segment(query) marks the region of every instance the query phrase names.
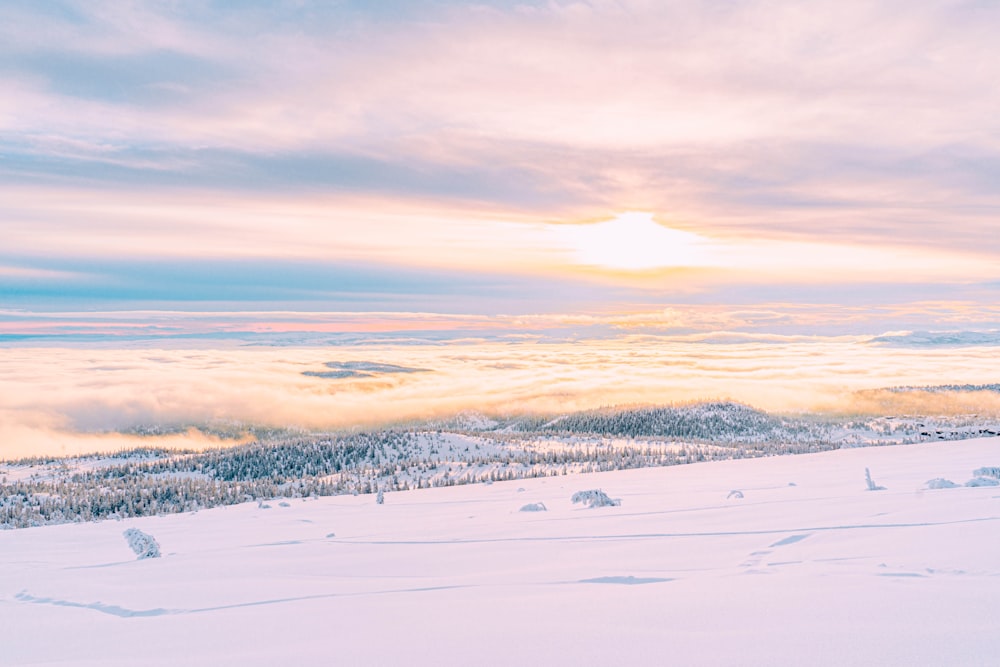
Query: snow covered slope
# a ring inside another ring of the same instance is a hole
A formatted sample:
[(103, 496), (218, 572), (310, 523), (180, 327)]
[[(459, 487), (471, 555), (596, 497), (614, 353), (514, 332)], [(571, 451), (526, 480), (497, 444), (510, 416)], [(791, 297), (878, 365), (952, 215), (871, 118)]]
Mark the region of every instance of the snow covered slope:
[[(370, 495), (245, 504), (196, 513), (0, 532), (0, 665), (552, 664), (585, 665), (996, 664), (1000, 642), (1000, 487), (927, 489), (927, 481), (942, 477), (963, 485), (977, 468), (1000, 465), (1000, 439), (993, 438), (720, 462), (388, 493), (382, 506)], [(163, 557), (137, 560), (122, 532), (133, 526), (155, 537)], [(591, 509), (569, 502), (574, 492), (601, 488), (621, 505)], [(886, 491), (866, 491), (864, 468)], [(531, 503), (543, 503), (548, 511), (519, 512)]]

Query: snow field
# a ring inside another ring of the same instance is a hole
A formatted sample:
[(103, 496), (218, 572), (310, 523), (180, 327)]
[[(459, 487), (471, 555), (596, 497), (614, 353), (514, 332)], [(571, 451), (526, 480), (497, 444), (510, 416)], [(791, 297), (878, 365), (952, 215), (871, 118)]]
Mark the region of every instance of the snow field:
[[(941, 476), (963, 484), (977, 468), (1000, 465), (1000, 438), (729, 461), (388, 493), (382, 506), (370, 495), (298, 500), (264, 509), (253, 503), (180, 515), (0, 531), (0, 664), (132, 665), (413, 664), (734, 664), (745, 665), (838, 664), (993, 664), (1000, 650), (1000, 488), (925, 489), (927, 481)], [(151, 534), (160, 545), (162, 558), (136, 560), (121, 532), (131, 526)], [(623, 501), (619, 507), (588, 508), (570, 503), (573, 493), (598, 488)], [(865, 491), (864, 467), (885, 491)], [(544, 502), (547, 512), (518, 512), (520, 506)], [(741, 489), (743, 499), (726, 497)]]

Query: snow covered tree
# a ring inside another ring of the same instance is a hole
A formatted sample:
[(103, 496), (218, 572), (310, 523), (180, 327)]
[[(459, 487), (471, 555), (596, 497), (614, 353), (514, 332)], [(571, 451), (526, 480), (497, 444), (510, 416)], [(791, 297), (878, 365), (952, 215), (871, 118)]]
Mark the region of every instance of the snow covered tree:
[(570, 499), (574, 504), (579, 503), (583, 503), (591, 508), (611, 506), (619, 506), (621, 503), (620, 499), (612, 499), (602, 490), (596, 489), (576, 492)]
[(132, 550), (136, 553), (137, 559), (160, 558), (160, 549), (156, 540), (150, 535), (135, 528), (128, 528), (123, 534)]
[(871, 476), (869, 469), (866, 466), (865, 471), (865, 475), (867, 490), (871, 491), (875, 491), (886, 490), (886, 487), (878, 486), (874, 481)]

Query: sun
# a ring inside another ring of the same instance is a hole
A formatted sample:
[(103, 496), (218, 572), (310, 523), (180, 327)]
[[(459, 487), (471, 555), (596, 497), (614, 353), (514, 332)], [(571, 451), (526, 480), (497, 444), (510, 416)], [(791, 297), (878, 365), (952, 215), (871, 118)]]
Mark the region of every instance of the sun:
[(560, 238), (560, 244), (572, 252), (575, 263), (614, 270), (643, 271), (675, 267), (688, 267), (704, 265), (707, 239), (696, 234), (669, 228), (656, 223), (651, 212), (625, 212), (610, 220), (598, 223), (562, 226), (556, 230)]

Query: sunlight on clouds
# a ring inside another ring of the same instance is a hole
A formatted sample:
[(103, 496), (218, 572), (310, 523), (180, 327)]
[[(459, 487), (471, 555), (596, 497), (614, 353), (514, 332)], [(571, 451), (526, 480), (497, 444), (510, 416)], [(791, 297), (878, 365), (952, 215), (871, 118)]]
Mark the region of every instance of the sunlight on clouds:
[(639, 212), (631, 212), (618, 215), (613, 220), (591, 224), (560, 226), (554, 230), (558, 239), (573, 251), (575, 260), (579, 263), (613, 269), (640, 270), (668, 267), (688, 267), (702, 265), (706, 259), (703, 247), (706, 240), (694, 234), (665, 227), (655, 222), (651, 213)]
[(46, 425), (36, 426), (27, 426), (7, 417), (0, 410), (0, 458), (12, 459), (35, 456), (69, 456), (99, 452), (112, 452), (143, 447), (159, 447), (178, 450), (189, 449), (200, 450), (234, 446), (250, 442), (251, 438), (247, 437), (224, 439), (206, 434), (193, 428), (181, 433), (156, 436), (144, 436), (110, 432), (86, 433)]
[(559, 225), (552, 230), (554, 239), (569, 251), (571, 260), (576, 265), (616, 271), (633, 272), (640, 281), (656, 277), (656, 269), (704, 269), (696, 280), (713, 280), (712, 276), (738, 277), (752, 281), (786, 281), (792, 276), (797, 283), (831, 282), (848, 283), (872, 280), (896, 282), (995, 276), (998, 269), (993, 256), (951, 251), (855, 243), (828, 243), (745, 237), (709, 237), (664, 226), (656, 222), (651, 212), (627, 212), (601, 222)]
[[(655, 286), (658, 271), (681, 271), (670, 284), (677, 286), (734, 283), (855, 283), (863, 281), (902, 283), (930, 280), (995, 279), (1000, 276), (994, 256), (945, 248), (923, 248), (845, 241), (834, 243), (790, 240), (735, 233), (724, 236), (703, 234), (696, 219), (669, 226), (657, 222), (660, 212), (627, 212), (586, 223), (578, 217), (550, 218), (523, 212), (504, 212), (483, 207), (449, 206), (417, 199), (391, 200), (352, 195), (313, 195), (225, 194), (187, 191), (184, 196), (123, 191), (8, 187), (0, 189), (0, 215), (5, 215), (5, 250), (25, 255), (97, 257), (110, 253), (135, 257), (240, 258), (271, 258), (364, 261), (521, 275), (605, 278), (641, 286)], [(66, 227), (67, 217), (79, 224)]]

